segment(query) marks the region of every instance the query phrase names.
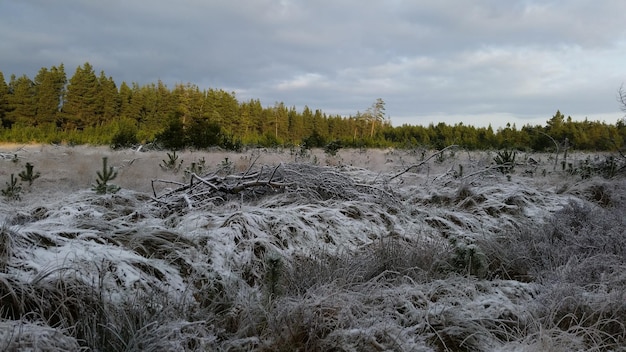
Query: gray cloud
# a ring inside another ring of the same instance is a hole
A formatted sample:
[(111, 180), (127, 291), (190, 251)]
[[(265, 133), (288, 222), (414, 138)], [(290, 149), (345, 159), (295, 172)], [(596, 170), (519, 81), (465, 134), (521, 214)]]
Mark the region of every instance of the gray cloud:
[(612, 122), (620, 115), (614, 92), (625, 79), (626, 33), (623, 18), (626, 2), (578, 0), (544, 1), (457, 0), (425, 1), (245, 0), (121, 1), (66, 0), (61, 4), (44, 0), (0, 1), (0, 70), (8, 77), (12, 73), (34, 76), (40, 68), (64, 63), (69, 76), (81, 64), (87, 61), (116, 80), (144, 84), (161, 80), (170, 86), (180, 82), (196, 83), (202, 88), (221, 88), (235, 91), (240, 99), (258, 98), (267, 106), (279, 101), (302, 108), (305, 104), (329, 113), (350, 114), (365, 110), (378, 96), (387, 101), (387, 111), (395, 125), (404, 123), (459, 122), (499, 126), (507, 122), (544, 123), (557, 109), (576, 118), (593, 116)]

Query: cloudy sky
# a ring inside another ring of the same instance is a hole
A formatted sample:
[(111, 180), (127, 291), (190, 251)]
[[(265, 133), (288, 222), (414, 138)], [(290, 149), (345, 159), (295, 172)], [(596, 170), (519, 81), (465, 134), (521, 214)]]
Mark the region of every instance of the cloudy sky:
[(77, 66), (89, 61), (98, 73), (102, 70), (117, 82), (155, 83), (160, 79), (170, 87), (177, 83), (193, 83), (202, 88), (219, 88), (236, 92), (238, 100), (259, 99), (265, 107), (278, 102), (301, 109), (304, 105), (333, 114), (349, 115), (364, 111), (379, 97), (386, 101), (386, 112), (394, 125), (408, 124), (421, 125), (441, 122), (500, 127), (507, 123), (526, 124), (543, 124), (558, 110), (577, 119), (603, 120), (612, 124), (623, 116), (616, 98), (617, 91), (626, 78), (626, 0), (224, 0), (62, 0), (0, 0), (0, 70), (8, 81), (11, 74), (34, 76), (40, 68), (64, 64), (69, 79)]

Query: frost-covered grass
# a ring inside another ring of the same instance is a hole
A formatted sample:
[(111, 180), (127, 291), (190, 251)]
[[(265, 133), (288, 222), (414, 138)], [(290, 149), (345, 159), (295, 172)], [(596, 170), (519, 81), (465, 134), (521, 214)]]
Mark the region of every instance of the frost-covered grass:
[[(208, 174), (237, 175), (262, 167), (282, 172), (285, 187), (267, 188), (262, 192), (238, 193), (202, 202), (193, 194), (194, 207), (180, 206), (181, 197), (154, 198), (151, 179), (184, 181), (182, 174), (167, 173), (158, 166), (166, 153), (49, 147), (14, 148), (22, 161), (0, 160), (0, 180), (30, 161), (42, 176), (24, 191), (21, 201), (0, 199), (0, 350), (194, 351), (626, 351), (626, 181), (622, 174), (607, 180), (598, 176), (584, 179), (573, 173), (554, 168), (548, 155), (517, 156), (535, 162), (518, 164), (510, 178), (489, 167), (495, 154), (457, 152), (400, 173), (424, 159), (420, 151), (341, 151), (333, 158), (318, 152), (312, 156), (293, 155), (288, 151), (252, 151), (240, 154), (187, 152), (179, 154), (186, 164), (205, 157)], [(115, 194), (98, 195), (89, 189), (105, 155), (119, 172), (116, 182), (123, 189)], [(234, 162), (229, 170), (223, 170), (225, 157)]]

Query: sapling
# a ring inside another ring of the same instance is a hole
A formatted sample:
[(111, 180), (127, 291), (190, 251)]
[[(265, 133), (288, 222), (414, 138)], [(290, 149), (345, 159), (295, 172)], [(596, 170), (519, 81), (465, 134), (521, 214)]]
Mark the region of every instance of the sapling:
[(499, 171), (503, 174), (508, 174), (512, 172), (515, 166), (515, 162), (516, 152), (504, 150), (497, 152), (497, 156), (493, 158), (494, 161), (498, 166)]
[(232, 168), (233, 164), (233, 162), (228, 159), (230, 158), (226, 157), (222, 161), (220, 165), (220, 168), (223, 169), (228, 169)]
[(6, 198), (10, 200), (19, 200), (20, 198), (20, 194), (22, 190), (21, 186), (18, 183), (18, 179), (13, 175), (15, 174), (11, 174), (10, 177), (10, 181), (6, 183), (6, 188), (0, 191), (2, 195)]
[(20, 177), (21, 181), (26, 182), (28, 182), (29, 186), (31, 186), (34, 180), (40, 177), (40, 172), (33, 173), (33, 166), (31, 163), (27, 162), (25, 166), (26, 170), (20, 172), (18, 176)]
[(191, 165), (184, 170), (185, 177), (185, 181), (191, 179), (192, 175), (192, 174), (201, 175), (204, 171), (206, 166), (206, 162), (204, 158), (203, 156), (203, 158), (196, 162), (192, 162)]
[(218, 166), (218, 170), (217, 172), (222, 175), (226, 175), (232, 172), (233, 168), (233, 162), (227, 157), (225, 157)]
[(98, 194), (115, 193), (120, 190), (120, 186), (108, 184), (109, 181), (113, 180), (117, 177), (117, 173), (113, 167), (107, 167), (107, 157), (103, 157), (103, 168), (101, 172), (99, 170), (97, 173), (98, 178), (95, 185), (92, 185), (92, 189)]
[(171, 152), (173, 153), (167, 153), (168, 159), (169, 160), (162, 160), (162, 164), (159, 164), (162, 170), (167, 171), (172, 171), (176, 174), (180, 169), (182, 165), (183, 161), (183, 160), (178, 161), (179, 157), (176, 153), (176, 151)]

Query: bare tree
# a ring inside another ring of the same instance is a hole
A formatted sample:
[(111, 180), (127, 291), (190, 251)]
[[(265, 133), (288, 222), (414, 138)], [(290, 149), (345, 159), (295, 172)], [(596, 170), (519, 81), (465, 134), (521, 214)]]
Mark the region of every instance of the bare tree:
[(626, 113), (626, 92), (624, 89), (624, 85), (622, 84), (618, 90), (618, 100), (621, 105), (620, 109), (624, 112)]
[(378, 98), (372, 105), (364, 114), (367, 120), (371, 122), (370, 138), (373, 137), (375, 126), (377, 122), (384, 122), (385, 118), (385, 103), (382, 98)]

